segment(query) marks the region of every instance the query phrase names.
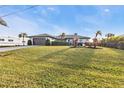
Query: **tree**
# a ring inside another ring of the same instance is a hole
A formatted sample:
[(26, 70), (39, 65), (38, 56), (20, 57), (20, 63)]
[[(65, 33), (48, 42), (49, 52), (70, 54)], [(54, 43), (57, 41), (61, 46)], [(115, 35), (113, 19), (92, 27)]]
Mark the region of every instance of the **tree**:
[(65, 37), (65, 33), (64, 32), (60, 35), (61, 39), (62, 41)]
[(22, 39), (23, 47), (25, 45), (25, 41), (24, 38), (28, 36), (27, 35), (26, 33), (22, 33), (18, 35), (20, 39), (21, 37), (23, 40)]
[(77, 47), (78, 43), (78, 38), (79, 40), (77, 33), (74, 33), (73, 43), (74, 47)]
[(109, 33), (105, 35), (107, 38), (114, 36), (116, 35), (112, 33)]
[(98, 42), (97, 37), (98, 35), (102, 35), (101, 31), (99, 30), (98, 30), (95, 35), (95, 39), (94, 37), (93, 42), (94, 47), (95, 49)]
[(28, 40), (28, 45), (32, 45), (32, 41), (30, 40)]
[(50, 46), (50, 40), (48, 38), (45, 43), (46, 46)]
[(7, 27), (8, 26), (6, 22), (0, 17), (0, 24)]
[(98, 35), (102, 35), (101, 31), (100, 30), (96, 32), (95, 38), (97, 38)]

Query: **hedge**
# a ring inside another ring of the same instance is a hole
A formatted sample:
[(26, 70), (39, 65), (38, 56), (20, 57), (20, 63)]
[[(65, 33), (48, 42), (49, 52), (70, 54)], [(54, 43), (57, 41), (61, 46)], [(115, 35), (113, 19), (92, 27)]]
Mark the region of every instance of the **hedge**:
[(112, 36), (114, 37), (104, 39), (101, 41), (101, 45), (105, 47), (109, 47), (113, 48), (124, 49), (124, 37), (120, 36), (115, 36), (117, 37)]
[(58, 41), (52, 41), (52, 45), (55, 46), (68, 46), (70, 44), (68, 42), (64, 41), (56, 40)]

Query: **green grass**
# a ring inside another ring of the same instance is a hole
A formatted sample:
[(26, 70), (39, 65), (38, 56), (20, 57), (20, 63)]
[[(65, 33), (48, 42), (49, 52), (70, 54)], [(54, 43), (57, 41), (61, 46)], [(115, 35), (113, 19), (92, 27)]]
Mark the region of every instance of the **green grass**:
[(107, 48), (98, 49), (82, 48), (71, 48), (63, 46), (41, 46), (37, 47), (34, 47), (25, 49), (21, 49), (8, 52), (0, 53), (0, 64), (0, 87), (51, 87), (74, 87), (72, 88), (79, 87), (77, 88), (84, 87), (113, 87), (111, 88), (120, 87), (118, 88), (124, 87), (124, 50), (113, 49)]

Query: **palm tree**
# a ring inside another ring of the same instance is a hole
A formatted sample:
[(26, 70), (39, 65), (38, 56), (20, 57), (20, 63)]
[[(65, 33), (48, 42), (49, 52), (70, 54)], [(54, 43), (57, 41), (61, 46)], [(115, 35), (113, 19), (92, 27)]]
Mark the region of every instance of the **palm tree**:
[(98, 41), (97, 38), (98, 35), (102, 35), (102, 32), (99, 30), (98, 30), (95, 35), (95, 39), (94, 37), (93, 42), (94, 47), (95, 49)]
[(78, 37), (77, 33), (74, 33), (74, 36), (73, 41), (74, 47), (77, 47), (78, 43)]
[(65, 37), (65, 33), (64, 32), (59, 36), (61, 36), (61, 40), (63, 40)]
[(109, 33), (105, 35), (107, 38), (114, 36), (116, 35), (112, 33)]
[(25, 41), (24, 38), (28, 36), (27, 35), (26, 33), (21, 33), (17, 36), (19, 36), (19, 38), (23, 38), (22, 43), (23, 41), (23, 47), (25, 45)]
[(102, 35), (101, 31), (99, 29), (96, 33), (95, 39), (96, 38), (97, 38), (98, 35)]
[(0, 24), (7, 27), (8, 26), (6, 22), (0, 17)]

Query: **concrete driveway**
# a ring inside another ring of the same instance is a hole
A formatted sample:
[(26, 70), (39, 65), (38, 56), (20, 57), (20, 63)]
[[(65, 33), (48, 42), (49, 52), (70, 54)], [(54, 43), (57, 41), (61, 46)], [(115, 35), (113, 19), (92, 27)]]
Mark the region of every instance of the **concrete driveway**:
[(0, 48), (0, 52), (4, 52), (14, 50), (25, 48), (34, 47), (32, 46), (19, 46), (17, 47), (2, 47)]

